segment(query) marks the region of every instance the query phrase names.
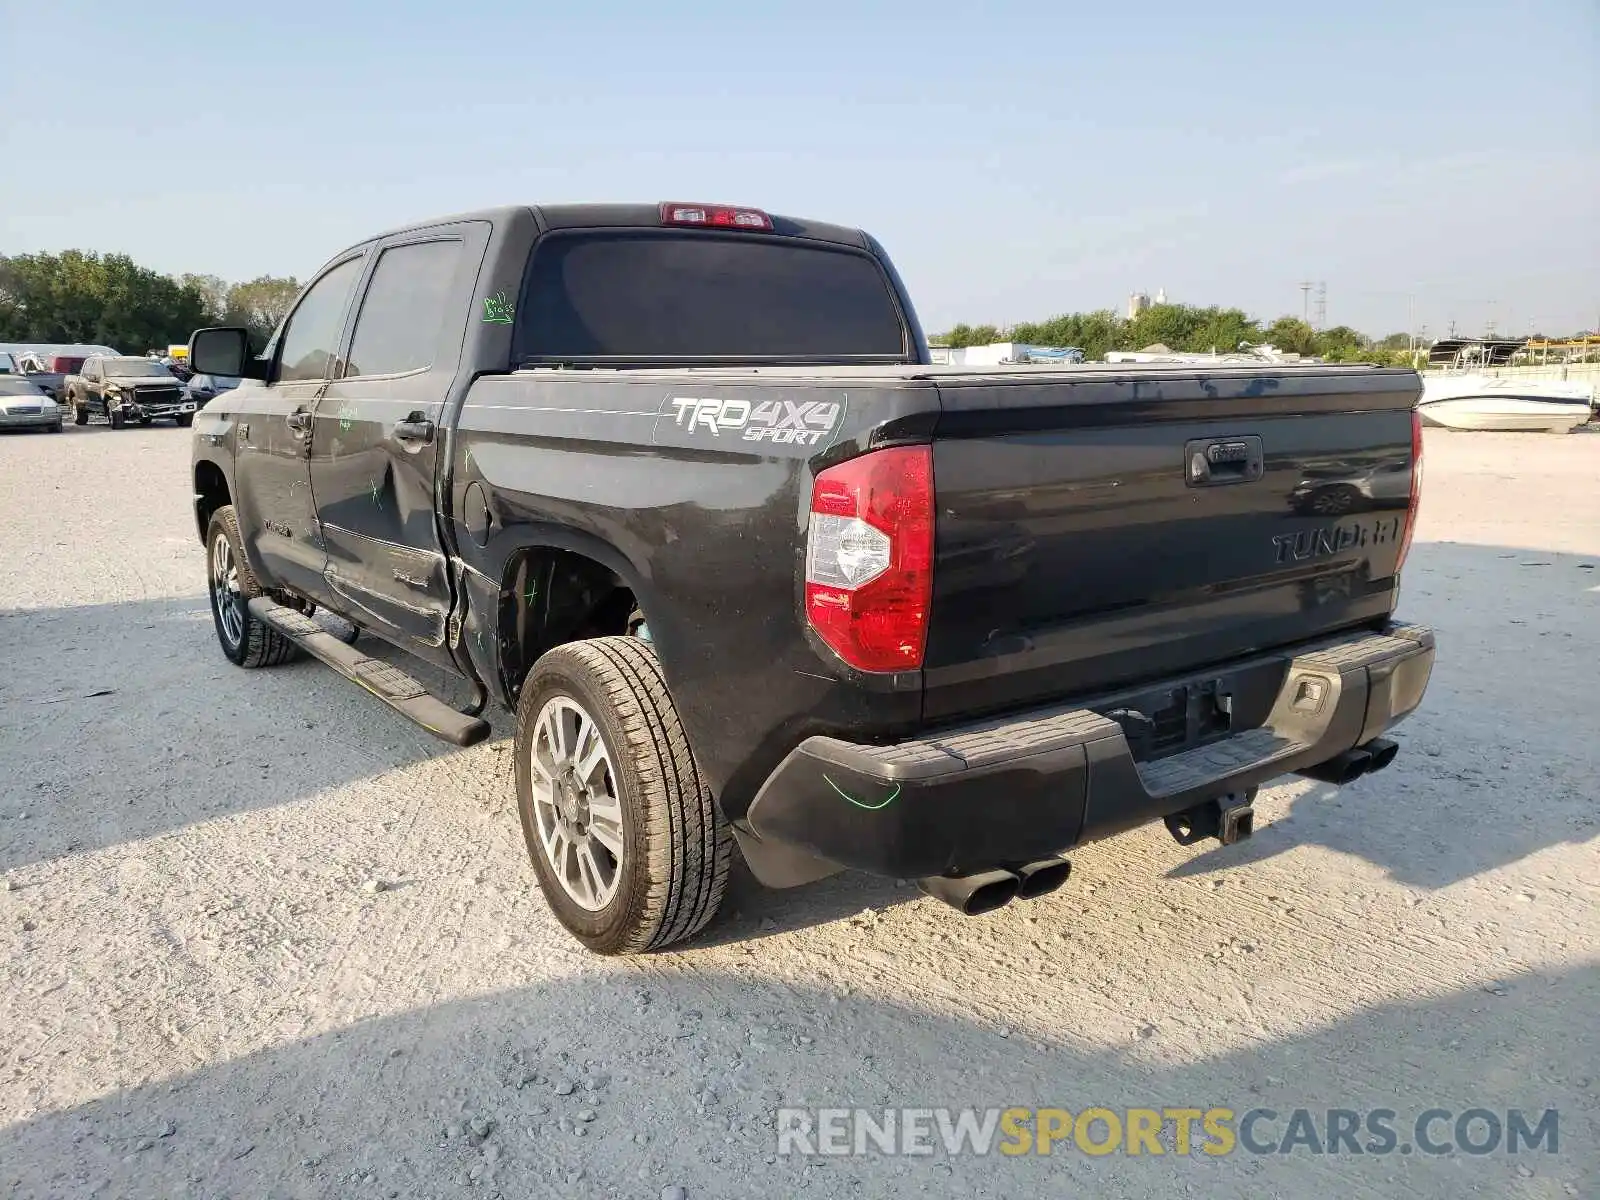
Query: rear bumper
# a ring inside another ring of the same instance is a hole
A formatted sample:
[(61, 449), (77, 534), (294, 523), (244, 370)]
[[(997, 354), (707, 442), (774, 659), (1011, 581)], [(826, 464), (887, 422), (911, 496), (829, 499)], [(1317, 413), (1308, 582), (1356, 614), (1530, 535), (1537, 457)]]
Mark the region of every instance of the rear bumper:
[(1264, 718), (1255, 727), (1169, 757), (1136, 763), (1120, 724), (1099, 714), (1120, 707), (1125, 697), (1111, 697), (1087, 707), (1056, 707), (941, 731), (919, 740), (888, 746), (861, 745), (826, 736), (809, 737), (790, 753), (760, 790), (746, 817), (754, 837), (842, 866), (905, 878), (981, 870), (1040, 859), (1328, 760), (1379, 735), (1419, 705), (1436, 656), (1431, 629), (1394, 624), (1381, 634), (1365, 631), (1249, 659), (1196, 676), (1168, 680), (1155, 689), (1214, 680), (1245, 698), (1256, 691)]

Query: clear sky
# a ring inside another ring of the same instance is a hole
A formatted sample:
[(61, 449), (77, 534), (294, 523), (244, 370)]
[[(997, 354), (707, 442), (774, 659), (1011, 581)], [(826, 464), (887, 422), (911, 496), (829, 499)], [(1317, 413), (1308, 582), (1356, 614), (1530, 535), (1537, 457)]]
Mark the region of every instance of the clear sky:
[(158, 269), (223, 275), (307, 274), (339, 247), (397, 223), (476, 207), (526, 201), (687, 199), (738, 202), (865, 227), (879, 236), (902, 269), (926, 326), (1022, 320), (1125, 303), (1129, 291), (1164, 289), (1171, 300), (1237, 305), (1263, 318), (1302, 310), (1301, 280), (1327, 281), (1327, 318), (1378, 335), (1416, 325), (1563, 332), (1600, 325), (1600, 8), (1595, 0), (1351, 0), (1329, 5), (1179, 0), (1110, 3), (692, 0), (548, 5), (532, 0), (228, 3), (173, 0), (146, 2), (0, 0), (0, 254), (73, 247), (125, 252)]

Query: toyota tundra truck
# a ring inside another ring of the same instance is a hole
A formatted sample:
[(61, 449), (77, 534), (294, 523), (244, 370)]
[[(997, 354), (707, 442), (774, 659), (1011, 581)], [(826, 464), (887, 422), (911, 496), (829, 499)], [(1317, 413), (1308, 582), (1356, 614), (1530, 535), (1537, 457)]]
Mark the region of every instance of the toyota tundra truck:
[[(1436, 653), (1432, 631), (1393, 616), (1416, 519), (1422, 458), (1415, 372), (1358, 365), (935, 366), (903, 283), (877, 241), (860, 231), (732, 205), (526, 205), (440, 219), (373, 237), (336, 254), (315, 276), (259, 356), (242, 328), (200, 329), (189, 344), (195, 371), (244, 379), (194, 415), (192, 489), (220, 650), (245, 669), (310, 654), (444, 741), (467, 747), (491, 733), (482, 713), (491, 699), (515, 715), (515, 795), (532, 867), (553, 914), (588, 948), (606, 954), (644, 952), (690, 938), (715, 915), (736, 848), (765, 885), (790, 888), (846, 868), (906, 879), (969, 915), (1047, 893), (1067, 880), (1071, 848), (1159, 820), (1183, 843), (1249, 837), (1259, 785), (1292, 772), (1342, 785), (1389, 765), (1399, 747), (1385, 735), (1421, 701)], [(1356, 473), (1403, 470), (1408, 486), (1339, 515), (1301, 503), (1308, 468), (1335, 459)], [(460, 678), (456, 702), (430, 691), (371, 638)]]

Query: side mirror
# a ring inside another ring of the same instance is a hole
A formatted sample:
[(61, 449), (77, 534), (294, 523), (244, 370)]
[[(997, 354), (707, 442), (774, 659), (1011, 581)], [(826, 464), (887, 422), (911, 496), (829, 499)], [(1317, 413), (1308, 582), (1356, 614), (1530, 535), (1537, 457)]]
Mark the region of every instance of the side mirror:
[(257, 378), (261, 377), (261, 368), (249, 353), (249, 331), (242, 327), (215, 327), (194, 331), (189, 342), (188, 364), (194, 373), (211, 375), (222, 374)]

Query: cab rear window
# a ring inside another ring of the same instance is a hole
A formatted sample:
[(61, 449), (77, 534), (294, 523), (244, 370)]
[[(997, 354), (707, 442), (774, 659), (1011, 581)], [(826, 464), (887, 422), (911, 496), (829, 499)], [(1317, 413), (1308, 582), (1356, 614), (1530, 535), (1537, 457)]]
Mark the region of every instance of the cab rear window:
[(607, 230), (554, 234), (542, 239), (531, 258), (516, 315), (515, 354), (519, 363), (594, 360), (751, 360), (813, 362), (896, 361), (907, 355), (906, 327), (885, 273), (869, 254), (759, 235), (725, 235), (699, 231)]

